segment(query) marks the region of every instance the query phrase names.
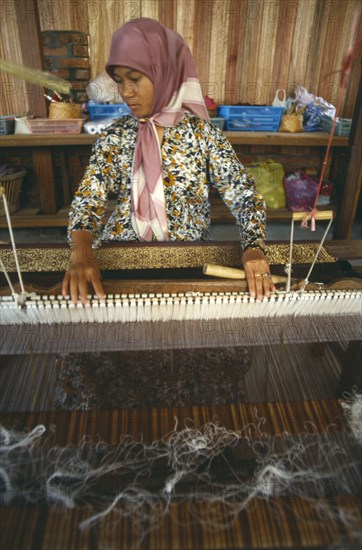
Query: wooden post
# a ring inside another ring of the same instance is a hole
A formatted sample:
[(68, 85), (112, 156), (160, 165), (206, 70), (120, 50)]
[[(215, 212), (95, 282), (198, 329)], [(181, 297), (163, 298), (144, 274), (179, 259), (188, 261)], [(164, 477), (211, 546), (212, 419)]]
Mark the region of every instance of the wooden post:
[[(35, 69), (44, 70), (43, 58), (38, 8), (36, 0), (26, 0), (26, 2), (21, 2), (17, 3), (16, 14), (20, 31), (19, 36), (23, 62), (24, 65)], [(55, 184), (51, 150), (49, 149), (35, 149), (32, 154), (34, 168), (37, 178), (38, 191), (41, 210), (43, 214), (55, 214), (57, 210)], [(28, 98), (29, 109), (32, 115), (43, 118), (48, 117), (46, 101), (43, 95), (44, 91), (42, 87), (35, 84), (27, 83), (26, 87)]]
[(361, 189), (362, 175), (361, 159), (362, 157), (362, 110), (361, 106), (362, 102), (362, 72), (361, 72), (357, 97), (353, 117), (350, 139), (350, 154), (347, 171), (346, 179), (344, 187), (342, 201), (339, 210), (333, 238), (336, 239), (347, 239), (351, 238), (352, 227), (355, 217)]
[(52, 155), (50, 148), (34, 148), (32, 152), (32, 157), (34, 170), (37, 182), (40, 205), (42, 214), (55, 214), (57, 211), (57, 206), (56, 187), (53, 168)]

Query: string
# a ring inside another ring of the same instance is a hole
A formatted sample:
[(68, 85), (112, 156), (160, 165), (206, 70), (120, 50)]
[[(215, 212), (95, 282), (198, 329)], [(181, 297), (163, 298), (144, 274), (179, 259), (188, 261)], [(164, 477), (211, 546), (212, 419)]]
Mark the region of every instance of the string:
[(302, 284), (300, 289), (302, 293), (305, 289), (305, 288), (309, 281), (309, 278), (311, 274), (317, 260), (319, 254), (321, 250), (326, 237), (333, 221), (333, 219), (331, 219), (328, 224), (317, 250), (314, 258), (310, 268), (307, 275)]
[(4, 209), (6, 217), (10, 238), (14, 256), (16, 267), (18, 277), (20, 286), (23, 297), (27, 294), (26, 293), (23, 282), (17, 252), (16, 248), (15, 241), (12, 229), (11, 221), (6, 196), (4, 188), (0, 186), (0, 193), (2, 197)]
[(322, 185), (327, 164), (339, 114), (345, 95), (350, 72), (352, 64), (352, 62), (359, 52), (362, 41), (362, 28), (360, 28), (358, 37), (355, 41), (354, 45), (352, 47), (353, 39), (356, 33), (357, 22), (359, 17), (359, 12), (356, 11), (354, 15), (350, 37), (350, 43), (344, 55), (342, 67), (341, 72), (342, 70), (341, 84), (335, 112), (324, 158), (320, 175), (313, 207), (302, 222), (301, 225), (304, 229), (308, 227), (308, 221), (311, 220), (311, 230), (315, 231), (315, 215), (317, 211), (317, 203)]
[(0, 267), (3, 272), (10, 289), (14, 299), (16, 299), (17, 293), (16, 293), (9, 276), (5, 266), (1, 258), (0, 259)]
[(290, 291), (291, 285), (292, 265), (293, 246), (294, 238), (294, 218), (292, 218), (291, 223), (290, 241), (289, 254), (289, 262), (286, 266), (287, 280), (286, 288), (286, 292), (289, 293)]

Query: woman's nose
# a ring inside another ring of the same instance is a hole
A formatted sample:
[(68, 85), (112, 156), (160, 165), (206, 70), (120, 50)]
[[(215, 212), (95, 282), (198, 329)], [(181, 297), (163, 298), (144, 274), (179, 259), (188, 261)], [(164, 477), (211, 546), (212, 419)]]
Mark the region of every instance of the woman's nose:
[(129, 84), (125, 84), (123, 89), (122, 92), (123, 92), (122, 94), (125, 98), (128, 97), (133, 97), (135, 94), (135, 85), (132, 83), (127, 83)]

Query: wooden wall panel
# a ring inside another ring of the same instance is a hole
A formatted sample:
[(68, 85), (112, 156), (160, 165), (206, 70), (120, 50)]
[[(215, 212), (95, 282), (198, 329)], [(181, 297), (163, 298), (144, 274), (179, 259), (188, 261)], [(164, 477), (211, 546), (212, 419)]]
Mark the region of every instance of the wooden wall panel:
[[(291, 65), (291, 61), (293, 49), (293, 39), (296, 33), (296, 29), (298, 18), (294, 11), (289, 12), (284, 10), (280, 4), (278, 6), (279, 9), (272, 13), (271, 15), (275, 21), (275, 43), (274, 52), (272, 58), (272, 62), (269, 66), (271, 67), (270, 82), (272, 82), (275, 90), (276, 85), (280, 88), (287, 90), (289, 86), (289, 76)], [(266, 49), (266, 57), (268, 57), (267, 51)]]
[(243, 68), (243, 48), (246, 23), (246, 18), (240, 18), (238, 12), (240, 6), (245, 4), (245, 0), (231, 0), (230, 5), (230, 18), (238, 20), (238, 25), (229, 23), (229, 29), (227, 47), (227, 70), (225, 73), (224, 100), (225, 104), (234, 104), (239, 96), (239, 90)]
[[(224, 29), (230, 29), (230, 0), (225, 0), (223, 4), (224, 10), (221, 16), (216, 9), (209, 18), (205, 12), (204, 16), (206, 20), (210, 19), (210, 35), (209, 49), (205, 64), (208, 68), (208, 72), (209, 86), (216, 88), (216, 93), (206, 93), (212, 97), (225, 97), (225, 79), (228, 69), (228, 36)], [(197, 38), (202, 42), (202, 35)], [(195, 28), (195, 35), (198, 29)], [(202, 87), (206, 90), (205, 86)]]
[[(89, 34), (92, 69), (92, 78), (102, 72), (107, 58), (112, 33), (127, 20), (142, 16), (156, 18), (177, 31), (185, 38), (195, 58), (204, 93), (213, 97), (217, 102), (270, 104), (278, 87), (286, 88), (291, 94), (297, 84), (303, 85), (309, 90), (333, 103), (337, 100), (340, 78), (339, 72), (344, 53), (350, 42), (353, 16), (357, 12), (361, 23), (361, 0), (275, 0), (271, 1), (257, 0), (37, 0), (41, 30), (78, 30)], [(5, 58), (22, 61), (18, 43), (20, 29), (16, 23), (15, 10), (20, 9), (26, 18), (28, 0), (3, 0), (1, 4), (2, 35), (0, 45), (2, 54)], [(1, 114), (24, 111), (28, 107), (22, 84), (17, 83), (16, 94), (8, 94), (10, 77), (2, 75)], [(356, 61), (352, 71), (342, 114), (348, 117), (352, 115), (359, 80), (361, 59)]]
[[(21, 64), (23, 62), (19, 36), (19, 31), (17, 13), (18, 4), (13, 0), (8, 0), (5, 2), (0, 3), (0, 20), (1, 24), (0, 43), (0, 56), (6, 59), (10, 59), (15, 62)], [(24, 82), (10, 75), (4, 73), (0, 73), (0, 114), (9, 114), (16, 113), (20, 115), (24, 114), (29, 109), (29, 105), (26, 90), (26, 86)]]
[(194, 42), (199, 39), (199, 35), (195, 36), (193, 28), (193, 24), (195, 17), (195, 4), (200, 0), (189, 0), (187, 3), (183, 0), (177, 0), (176, 20), (177, 24), (176, 29), (183, 37), (187, 43), (191, 51), (194, 51)]

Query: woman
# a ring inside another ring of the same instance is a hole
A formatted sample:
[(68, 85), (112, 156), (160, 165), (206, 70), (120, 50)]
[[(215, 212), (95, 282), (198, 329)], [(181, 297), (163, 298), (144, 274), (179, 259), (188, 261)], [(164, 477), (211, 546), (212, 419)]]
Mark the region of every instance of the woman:
[[(240, 231), (242, 260), (246, 274), (250, 296), (260, 299), (275, 290), (263, 250), (263, 242), (265, 235), (265, 209), (263, 200), (237, 158), (233, 149), (222, 133), (210, 124), (191, 53), (180, 35), (151, 19), (143, 18), (128, 22), (114, 33), (106, 71), (118, 83), (120, 93), (132, 111), (132, 115), (124, 117), (115, 123), (95, 143), (89, 165), (71, 206), (69, 229), (69, 237), (72, 248), (72, 263), (64, 278), (62, 292), (77, 301), (87, 302), (88, 284), (92, 285), (99, 298), (104, 297), (99, 270), (91, 250), (103, 240), (206, 240), (210, 224), (208, 192), (210, 183), (215, 186), (235, 217)], [(118, 199), (116, 208), (102, 232), (101, 220), (105, 210), (107, 197), (110, 192), (117, 193)]]

